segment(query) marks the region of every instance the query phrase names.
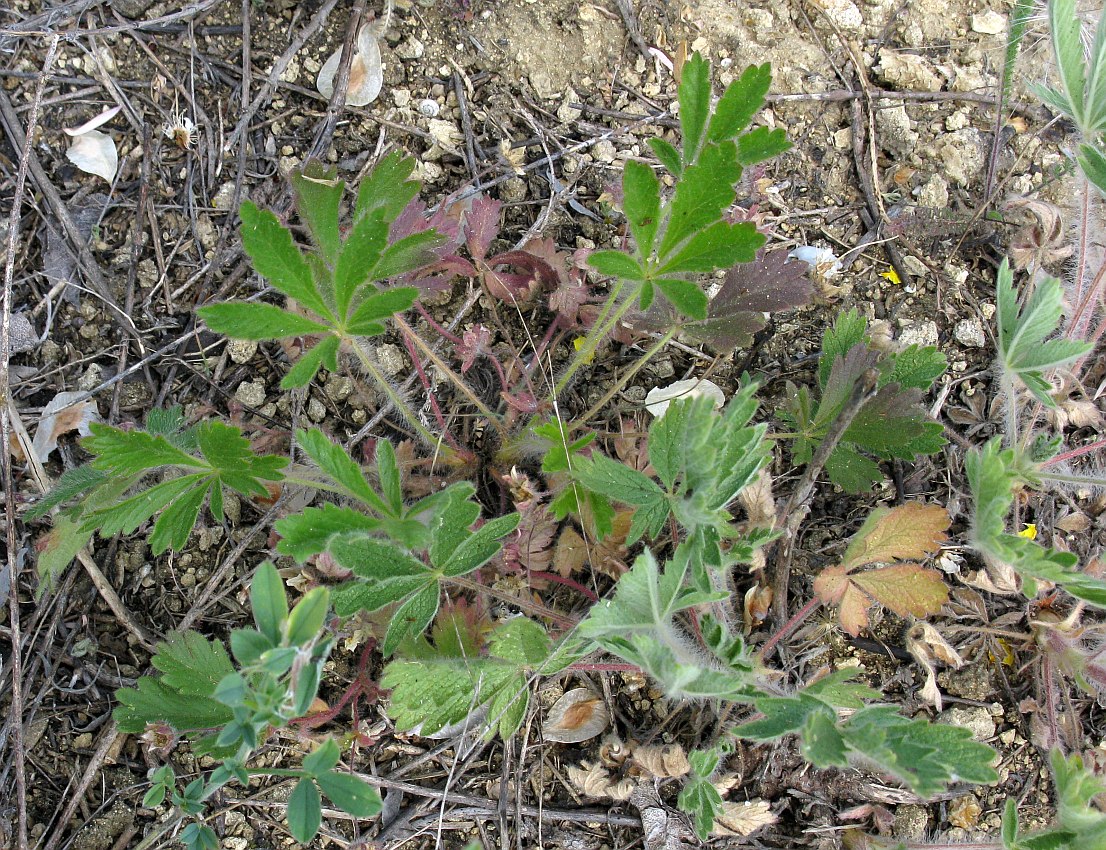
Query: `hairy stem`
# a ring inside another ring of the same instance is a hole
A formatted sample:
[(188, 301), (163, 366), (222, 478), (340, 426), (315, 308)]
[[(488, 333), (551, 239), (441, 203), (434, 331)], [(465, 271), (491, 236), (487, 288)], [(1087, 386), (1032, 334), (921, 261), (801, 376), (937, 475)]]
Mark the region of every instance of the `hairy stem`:
[(395, 388), (364, 349), (357, 339), (347, 338), (345, 342), (352, 348), (366, 372), (375, 381), (377, 385), (385, 394), (391, 404), (407, 422), (423, 441), (426, 445), (436, 448), (440, 442), (439, 438), (424, 425), (414, 410)]
[(618, 280), (612, 288), (606, 304), (564, 373), (560, 376), (553, 390), (555, 396), (560, 394), (567, 388), (575, 374), (581, 367), (592, 360), (599, 345), (629, 310), (638, 297), (642, 284), (635, 283), (620, 304), (618, 300), (626, 281)]
[[(653, 357), (663, 349), (678, 331), (678, 326), (670, 329), (664, 334), (640, 357), (631, 368), (620, 374), (619, 378), (597, 402), (586, 412), (575, 421), (581, 425), (586, 423), (599, 414), (614, 396), (624, 388), (635, 375), (651, 361)], [(568, 429), (570, 433), (574, 428), (571, 424)]]

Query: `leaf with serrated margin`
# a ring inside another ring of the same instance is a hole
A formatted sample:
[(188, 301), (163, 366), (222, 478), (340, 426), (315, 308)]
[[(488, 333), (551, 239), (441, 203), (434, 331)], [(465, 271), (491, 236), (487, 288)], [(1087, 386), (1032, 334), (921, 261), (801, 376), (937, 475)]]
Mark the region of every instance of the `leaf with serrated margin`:
[(329, 552), (339, 564), (360, 577), (379, 581), (393, 578), (428, 575), (428, 570), (424, 564), (390, 542), (362, 534), (352, 533), (337, 536), (331, 541)]
[(683, 65), (678, 93), (680, 126), (683, 139), (683, 162), (690, 163), (696, 161), (710, 110), (711, 97), (710, 64), (696, 51)]
[(594, 269), (601, 274), (621, 279), (634, 280), (642, 280), (645, 276), (637, 260), (619, 251), (606, 250), (591, 253), (588, 258), (588, 264)]
[(705, 398), (674, 399), (668, 406), (664, 414), (653, 422), (649, 429), (647, 445), (649, 460), (665, 488), (671, 491), (677, 477), (683, 469), (684, 449), (684, 442), (690, 405), (698, 401), (710, 405), (711, 401)]
[(946, 540), (944, 533), (952, 522), (943, 506), (909, 502), (890, 509), (876, 508), (852, 537), (840, 564), (848, 570), (871, 563), (888, 563), (892, 561), (922, 559), (934, 554)]
[(768, 62), (758, 66), (752, 65), (745, 69), (740, 77), (729, 85), (718, 102), (710, 121), (707, 137), (709, 141), (715, 142), (733, 138), (746, 128), (754, 115), (763, 107), (771, 82), (771, 67)]
[(441, 567), (443, 574), (450, 577), (464, 575), (484, 565), (502, 549), (501, 538), (513, 532), (518, 526), (521, 518), (517, 512), (509, 515), (488, 521), (460, 543)]
[(1077, 162), (1084, 175), (1101, 193), (1106, 194), (1106, 157), (1096, 147), (1086, 144), (1080, 144)]
[(403, 514), (402, 478), (396, 457), (395, 449), (388, 440), (381, 439), (376, 442), (375, 456), (378, 478), (380, 482), (382, 497), (393, 518), (400, 518)]
[(317, 160), (311, 160), (303, 169), (292, 172), (291, 179), (299, 217), (305, 222), (314, 241), (326, 261), (333, 267), (340, 253), (342, 242), (339, 227), (339, 209), (345, 186), (343, 181), (336, 179), (336, 169), (323, 167)]
[[(148, 541), (152, 554), (159, 555), (171, 548), (178, 551), (184, 547), (195, 525), (208, 488), (198, 487), (186, 492), (174, 501), (164, 510), (155, 523)], [(210, 486), (218, 487), (217, 482), (211, 482)]]
[(717, 144), (711, 143), (705, 146), (697, 161), (685, 169), (677, 185), (666, 227), (658, 252), (663, 262), (687, 239), (710, 225), (720, 222), (724, 210), (734, 201), (735, 193), (733, 187), (741, 177), (742, 170), (737, 161), (736, 144), (728, 141)]
[(389, 231), (389, 223), (384, 217), (383, 210), (378, 209), (357, 221), (351, 229), (334, 270), (335, 299), (339, 318), (345, 320), (356, 292), (368, 279), (372, 269), (376, 266), (387, 246)]
[(1085, 96), (1086, 109), (1085, 116), (1087, 130), (1099, 132), (1106, 130), (1106, 17), (1100, 14), (1093, 44), (1088, 55), (1089, 62), (1086, 81)]
[(95, 469), (104, 471), (113, 476), (124, 476), (137, 475), (162, 466), (178, 466), (203, 469), (208, 467), (204, 462), (182, 451), (161, 436), (154, 436), (142, 431), (125, 431), (99, 423), (91, 423), (90, 428), (92, 435), (81, 440), (81, 445), (88, 451), (96, 456), (90, 465)]
[(832, 370), (837, 361), (866, 340), (867, 323), (855, 308), (838, 314), (832, 326), (824, 332), (818, 372), (819, 385), (823, 387), (827, 385)]
[(438, 582), (433, 582), (411, 596), (397, 608), (388, 627), (382, 646), (383, 656), (391, 656), (407, 635), (417, 636), (426, 630), (438, 609), (440, 593)]
[(434, 517), (431, 522), (431, 541), (429, 553), (431, 563), (439, 569), (446, 563), (459, 544), (471, 534), (470, 528), (480, 515), (480, 507), (473, 499), (475, 488), (468, 482), (457, 482), (444, 491), (446, 497), (444, 503), (438, 507)]
[(323, 340), (313, 347), (302, 352), (298, 360), (282, 379), (280, 385), (281, 389), (297, 389), (308, 385), (321, 367), (325, 365), (332, 372), (337, 370), (336, 357), (339, 345), (339, 340), (336, 336), (328, 335)]
[(79, 496), (84, 496), (108, 480), (110, 476), (107, 472), (96, 469), (88, 464), (66, 470), (57, 481), (52, 489), (22, 515), (26, 521), (43, 517), (53, 508)]
[[(708, 273), (740, 263), (751, 262), (766, 240), (751, 223), (732, 224), (719, 221), (695, 233), (673, 254), (666, 260), (657, 273), (664, 275), (691, 273)], [(705, 297), (702, 310), (692, 316), (697, 319), (706, 319)], [(663, 286), (663, 279), (655, 281), (658, 286)]]
[(647, 531), (652, 537), (659, 533), (669, 512), (668, 504), (664, 491), (645, 475), (620, 463), (613, 461), (599, 453), (595, 453), (589, 458), (579, 458), (575, 463), (572, 476), (587, 488), (611, 499), (632, 506), (636, 509), (627, 541), (628, 545), (634, 543)]
[(54, 518), (52, 528), (37, 538), (34, 543), (36, 573), (39, 579), (39, 584), (35, 591), (36, 601), (47, 589), (52, 589), (81, 549), (87, 545), (95, 532), (82, 523), (64, 514)]
[[(331, 317), (329, 311), (317, 288), (309, 265), (303, 254), (295, 244), (291, 234), (270, 211), (260, 209), (250, 201), (244, 201), (240, 208), (241, 225), (240, 232), (244, 249), (251, 259), (254, 269), (269, 281), (272, 286), (285, 295), (295, 300), (321, 317)], [(252, 339), (256, 337), (239, 337), (245, 339)]]
[(1082, 25), (1074, 0), (1052, 0), (1049, 4), (1049, 27), (1066, 101), (1072, 109), (1070, 116), (1082, 130), (1088, 129), (1084, 121), (1085, 103), (1086, 69), (1081, 37)]
[(789, 150), (792, 146), (783, 128), (771, 129), (764, 127), (759, 127), (739, 137), (737, 141), (738, 150), (737, 157), (739, 163), (746, 167), (765, 161)]
[(780, 311), (808, 304), (812, 294), (812, 285), (804, 262), (788, 259), (785, 251), (759, 251), (751, 263), (738, 263), (726, 272), (722, 285), (711, 299), (706, 319), (702, 322), (688, 324), (687, 332), (722, 352), (745, 347), (752, 343), (753, 335), (765, 326), (764, 313)]
[(274, 527), (281, 538), (276, 547), (278, 552), (291, 556), (301, 563), (311, 556), (325, 551), (331, 539), (340, 534), (362, 531), (367, 532), (380, 528), (380, 521), (353, 509), (326, 503), (319, 507), (308, 508), (297, 514), (291, 515), (275, 522)]
[(265, 340), (324, 333), (329, 330), (328, 326), (271, 304), (255, 302), (226, 302), (201, 307), (196, 312), (212, 331), (235, 339), (248, 340)]
[(418, 181), (408, 179), (414, 170), (415, 160), (411, 157), (406, 157), (398, 151), (392, 151), (379, 162), (368, 177), (362, 181), (358, 191), (358, 197), (354, 216), (355, 222), (376, 211), (380, 211), (384, 219), (389, 222), (397, 218), (410, 201), (418, 194), (420, 186)]
[(863, 406), (846, 431), (843, 439), (885, 459), (896, 457), (906, 460), (913, 460), (914, 456), (910, 449), (916, 439), (922, 435), (927, 421), (927, 414), (920, 405), (922, 395), (920, 390), (900, 388), (897, 384), (888, 384), (882, 388)]
[(911, 616), (921, 618), (935, 614), (948, 599), (949, 590), (940, 572), (911, 563), (903, 563), (850, 574), (849, 578), (856, 587), (872, 599), (902, 617)]
[(388, 246), (383, 252), (371, 272), (373, 279), (382, 280), (404, 274), (425, 265), (434, 259), (434, 251), (446, 243), (446, 237), (431, 229), (403, 237)]
[(120, 689), (114, 693), (118, 704), (113, 712), (113, 717), (121, 731), (131, 734), (142, 734), (149, 724), (165, 722), (177, 732), (188, 732), (225, 726), (234, 718), (231, 709), (211, 698), (187, 694), (166, 686), (154, 677), (144, 677), (138, 681), (136, 687)]
[(643, 163), (633, 160), (627, 160), (623, 174), (623, 208), (637, 247), (639, 257), (650, 258), (660, 221), (660, 184), (652, 169)]
[(678, 178), (682, 173), (682, 163), (680, 155), (676, 148), (662, 138), (654, 137), (647, 140), (648, 145), (664, 167), (674, 176)]
[(813, 713), (823, 713), (833, 717), (833, 710), (823, 702), (813, 697), (801, 693), (792, 697), (768, 697), (758, 698), (755, 702), (756, 708), (764, 717), (740, 724), (733, 729), (733, 734), (738, 738), (756, 741), (771, 741), (789, 733), (800, 731)]
[(346, 583), (335, 589), (333, 596), (335, 613), (341, 617), (346, 617), (363, 610), (371, 612), (400, 601), (432, 583), (438, 585), (425, 575), (394, 578), (372, 583), (356, 581)]
[(929, 389), (947, 368), (947, 357), (934, 346), (911, 345), (893, 357), (890, 368), (880, 378), (880, 384), (897, 383), (905, 389), (916, 388), (924, 391)]
[(334, 443), (319, 429), (313, 428), (309, 430), (296, 430), (296, 441), (303, 450), (318, 466), (323, 472), (342, 488), (345, 494), (351, 496), (384, 515), (391, 515), (388, 507), (368, 482), (360, 465), (356, 463), (344, 448)]
[(100, 537), (106, 538), (120, 533), (131, 534), (144, 522), (173, 501), (191, 489), (203, 486), (207, 477), (201, 472), (161, 483), (112, 506), (94, 511), (89, 518), (94, 527), (98, 526)]
[(232, 664), (224, 646), (221, 642), (208, 639), (194, 630), (170, 635), (165, 642), (159, 643), (151, 663), (161, 674), (160, 679), (166, 685), (185, 695), (202, 697), (211, 695), (220, 681), (227, 675), (234, 672)]
[(676, 309), (679, 314), (695, 319), (705, 319), (707, 310), (707, 298), (697, 283), (690, 281), (678, 279), (659, 279), (654, 283), (664, 296)]
[(844, 740), (831, 715), (823, 712), (814, 712), (807, 719), (801, 733), (801, 749), (803, 756), (815, 766), (821, 768), (833, 766), (846, 766), (848, 752)]
[(389, 318), (410, 308), (419, 295), (418, 289), (411, 287), (394, 287), (369, 294), (356, 308), (348, 324), (349, 332), (356, 335), (377, 335), (382, 332), (380, 320)]
[(677, 803), (680, 810), (691, 816), (696, 834), (701, 841), (706, 841), (710, 836), (716, 820), (724, 811), (722, 799), (718, 791), (708, 778), (696, 776), (689, 780), (678, 796)]

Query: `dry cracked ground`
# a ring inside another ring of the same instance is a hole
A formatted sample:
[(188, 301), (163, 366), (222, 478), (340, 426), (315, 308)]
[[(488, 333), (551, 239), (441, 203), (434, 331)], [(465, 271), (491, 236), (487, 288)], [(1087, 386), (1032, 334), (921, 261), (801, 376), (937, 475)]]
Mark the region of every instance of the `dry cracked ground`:
[[(397, 147), (415, 156), (429, 204), (472, 186), (504, 203), (503, 246), (541, 235), (565, 251), (619, 245), (624, 229), (610, 199), (625, 160), (650, 157), (646, 138), (674, 134), (675, 66), (696, 50), (712, 61), (719, 88), (752, 63), (771, 62), (774, 80), (760, 123), (786, 129), (793, 149), (745, 177), (743, 201), (775, 248), (822, 247), (842, 260), (839, 274), (819, 279), (813, 304), (779, 317), (758, 349), (720, 362), (688, 345), (668, 348), (613, 402), (603, 428), (639, 417), (647, 389), (710, 367), (724, 388), (748, 368), (777, 400), (789, 381), (808, 381), (824, 328), (839, 310), (855, 307), (889, 340), (939, 345), (951, 369), (929, 404), (951, 434), (945, 455), (895, 470), (895, 484), (859, 500), (822, 488), (802, 536), (793, 593), (809, 595), (809, 565), (825, 564), (873, 504), (903, 494), (947, 505), (962, 529), (966, 509), (961, 450), (995, 432), (990, 409), (994, 268), (1032, 219), (1017, 203), (1034, 198), (1069, 214), (1074, 190), (1064, 154), (1068, 131), (1035, 100), (1027, 84), (1047, 78), (1052, 61), (1043, 17), (1029, 22), (1007, 110), (997, 112), (1009, 7), (1003, 0), (593, 0), (397, 0), (391, 12), (363, 0), (205, 0), (186, 6), (149, 0), (13, 1), (0, 10), (0, 230), (11, 309), (8, 393), (13, 434), (7, 502), (16, 515), (62, 472), (86, 458), (76, 439), (92, 419), (127, 426), (156, 406), (182, 405), (188, 416), (224, 415), (276, 448), (294, 421), (314, 422), (342, 441), (399, 425), (374, 418), (382, 401), (347, 377), (333, 375), (299, 396), (279, 390), (287, 356), (278, 346), (229, 344), (197, 326), (196, 305), (260, 290), (235, 234), (240, 200), (288, 211), (287, 173), (314, 155), (355, 185), (383, 152)], [(244, 583), (268, 550), (272, 515), (247, 503), (196, 530), (184, 552), (154, 558), (141, 536), (99, 542), (42, 595), (34, 567), (47, 522), (13, 523), (0, 590), (8, 616), (0, 630), (0, 844), (16, 846), (24, 814), (30, 846), (51, 850), (143, 847), (170, 813), (139, 806), (155, 755), (112, 723), (113, 691), (148, 672), (151, 643), (174, 630), (192, 626), (218, 637), (246, 621)], [(636, 673), (594, 673), (547, 682), (522, 735), (510, 742), (435, 741), (394, 733), (383, 696), (361, 707), (358, 730), (376, 743), (354, 751), (357, 769), (378, 777), (388, 799), (384, 819), (360, 824), (328, 817), (316, 845), (668, 848), (686, 836), (667, 767), (631, 769), (626, 750), (661, 743), (674, 752), (708, 743), (721, 720), (718, 706), (672, 702)], [(939, 671), (945, 721), (967, 726), (999, 751), (999, 784), (957, 789), (926, 805), (870, 771), (813, 771), (790, 744), (739, 746), (719, 775), (727, 801), (752, 804), (755, 835), (712, 838), (720, 846), (836, 848), (850, 826), (903, 838), (980, 839), (997, 831), (1002, 804), (1012, 796), (1029, 824), (1048, 822), (1051, 794), (1033, 705), (1045, 676), (1027, 638), (1024, 603), (975, 590), (952, 572), (953, 601), (934, 622), (968, 663)], [(870, 681), (907, 713), (937, 714), (919, 693), (925, 674), (902, 648), (904, 622), (889, 616), (860, 642), (819, 621), (791, 640), (783, 667), (801, 677), (826, 664), (863, 664)], [(353, 33), (350, 20), (376, 21), (383, 77), (379, 96), (368, 105), (332, 109), (315, 84), (328, 57)], [(212, 818), (225, 848), (291, 847), (282, 814), (288, 787), (273, 783), (225, 793)], [(1083, 491), (1034, 497), (1021, 507), (1045, 539), (1091, 555), (1102, 539), (1102, 496)], [(576, 745), (541, 742), (542, 713), (560, 693), (582, 683), (601, 694), (613, 720), (603, 736)], [(1065, 740), (1073, 750), (1099, 746), (1103, 712), (1067, 680), (1061, 684)], [(460, 279), (432, 310), (464, 328), (483, 321), (495, 305)], [(563, 403), (586, 409), (634, 352), (613, 344)], [(618, 801), (580, 765), (605, 762), (656, 792), (647, 800)], [(344, 633), (321, 694), (333, 701), (358, 674), (355, 636)], [(98, 148), (75, 165), (70, 130), (115, 109), (101, 127), (118, 161)], [(268, 765), (296, 759), (311, 746), (308, 733), (290, 732), (272, 740), (262, 755)], [(384, 339), (376, 352), (388, 374), (404, 380), (413, 367), (398, 339)], [(1064, 432), (1072, 445), (1092, 440), (1102, 421), (1095, 401)], [(181, 773), (202, 768), (184, 746), (173, 755)], [(350, 734), (353, 721), (345, 711), (321, 733)], [(320, 578), (288, 570), (292, 588)], [(791, 475), (783, 457), (774, 471), (785, 489)], [(527, 330), (508, 316), (522, 349)]]

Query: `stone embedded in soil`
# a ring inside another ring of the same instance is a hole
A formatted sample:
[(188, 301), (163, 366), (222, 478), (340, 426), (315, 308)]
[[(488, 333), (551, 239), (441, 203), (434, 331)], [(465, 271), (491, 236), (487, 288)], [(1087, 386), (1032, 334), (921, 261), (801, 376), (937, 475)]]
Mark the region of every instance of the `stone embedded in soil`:
[(230, 339), (227, 344), (227, 353), (230, 360), (237, 364), (242, 365), (250, 362), (258, 349), (258, 345), (257, 341), (247, 340), (240, 340)]
[(968, 127), (943, 136), (936, 141), (932, 148), (933, 155), (944, 167), (944, 174), (953, 182), (961, 186), (969, 186), (982, 172), (985, 162), (984, 146), (981, 134), (974, 128)]
[(899, 805), (895, 810), (892, 828), (892, 834), (895, 838), (905, 840), (916, 840), (924, 838), (929, 822), (929, 816), (926, 807), (919, 805)]
[(264, 382), (243, 381), (238, 387), (235, 392), (236, 399), (244, 405), (253, 408), (258, 408), (265, 403), (266, 395), (266, 390)]
[(919, 206), (931, 209), (946, 209), (949, 204), (948, 182), (940, 174), (933, 174), (918, 191), (917, 200)]
[(979, 320), (974, 318), (969, 318), (958, 322), (954, 328), (953, 335), (955, 340), (966, 347), (985, 347), (987, 340), (983, 327)]
[(395, 377), (407, 370), (407, 361), (399, 347), (393, 344), (386, 344), (377, 347), (375, 352), (378, 363), (383, 372), (390, 377)]
[(995, 723), (988, 708), (979, 706), (958, 706), (945, 710), (938, 718), (939, 722), (967, 729), (971, 732), (974, 739), (978, 741), (986, 741), (994, 737), (995, 731)]
[(880, 79), (896, 89), (911, 91), (940, 91), (944, 85), (944, 78), (933, 68), (928, 59), (917, 54), (901, 53), (883, 47), (879, 52), (879, 64), (875, 70)]
[(903, 348), (913, 345), (926, 346), (933, 346), (938, 344), (938, 329), (936, 323), (932, 321), (913, 322), (902, 328), (897, 343)]

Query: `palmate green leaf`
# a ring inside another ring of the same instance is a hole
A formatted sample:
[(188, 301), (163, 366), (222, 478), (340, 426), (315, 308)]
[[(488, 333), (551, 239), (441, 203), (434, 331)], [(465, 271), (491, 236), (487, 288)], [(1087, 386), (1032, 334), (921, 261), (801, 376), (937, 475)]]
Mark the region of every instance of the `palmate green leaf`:
[(234, 671), (224, 646), (219, 642), (209, 640), (195, 631), (172, 634), (164, 643), (159, 643), (151, 664), (160, 672), (159, 676), (140, 679), (136, 688), (119, 689), (115, 695), (120, 704), (113, 715), (123, 731), (133, 733), (144, 731), (147, 723), (166, 722), (177, 731), (191, 731), (210, 728), (230, 721), (230, 710), (211, 698), (220, 681)]
[(267, 495), (267, 490), (261, 481), (277, 481), (282, 477), (280, 470), (287, 465), (289, 459), (274, 455), (256, 455), (239, 429), (216, 420), (200, 423), (195, 432), (199, 448), (205, 459), (224, 483), (244, 495)]
[(632, 280), (643, 280), (646, 276), (637, 260), (619, 251), (607, 250), (592, 252), (588, 258), (588, 264), (594, 269), (601, 274), (621, 279)]
[(905, 389), (929, 390), (935, 382), (947, 370), (947, 357), (934, 346), (911, 345), (887, 361), (889, 365), (880, 376), (880, 386), (890, 383), (897, 383)]
[(734, 185), (741, 179), (742, 168), (737, 161), (737, 147), (732, 141), (706, 144), (695, 163), (685, 168), (678, 183), (670, 208), (665, 230), (658, 251), (662, 263), (666, 263), (675, 250), (686, 240), (703, 229), (720, 221), (723, 212), (735, 199)]
[(464, 575), (478, 569), (494, 557), (502, 548), (502, 538), (511, 533), (518, 527), (521, 517), (517, 512), (488, 521), (458, 545), (441, 567), (443, 574), (450, 577)]
[(716, 106), (708, 128), (707, 139), (713, 142), (734, 138), (746, 128), (756, 113), (763, 107), (771, 82), (771, 67), (768, 62), (758, 66), (754, 65), (747, 67), (740, 77), (728, 86)]
[(317, 160), (311, 160), (303, 169), (293, 172), (290, 179), (293, 187), (297, 210), (301, 219), (306, 223), (313, 239), (323, 257), (330, 266), (334, 265), (340, 253), (342, 243), (339, 226), (339, 210), (345, 187), (344, 181), (336, 179), (336, 169), (323, 167)]
[(391, 656), (405, 638), (417, 636), (427, 629), (438, 610), (440, 595), (439, 584), (435, 581), (408, 597), (395, 611), (387, 630), (381, 649), (384, 656)]
[(331, 334), (311, 348), (304, 351), (293, 366), (282, 379), (280, 385), (281, 389), (295, 389), (307, 386), (313, 379), (320, 368), (324, 366), (332, 372), (337, 371), (337, 353), (339, 346), (339, 338)]
[(386, 222), (394, 221), (408, 204), (418, 193), (421, 184), (416, 180), (409, 179), (414, 170), (415, 160), (411, 157), (405, 157), (400, 151), (392, 151), (379, 162), (368, 177), (362, 181), (358, 191), (358, 197), (354, 216), (355, 222), (374, 212), (379, 211)]
[(572, 477), (589, 490), (600, 494), (610, 499), (634, 507), (635, 511), (627, 539), (628, 544), (634, 543), (645, 534), (654, 537), (660, 532), (670, 511), (666, 495), (660, 487), (645, 475), (623, 464), (612, 460), (598, 453), (594, 453), (590, 458), (580, 457), (573, 462)]
[(756, 709), (764, 716), (741, 724), (734, 728), (733, 733), (737, 738), (755, 741), (771, 741), (803, 729), (812, 714), (821, 713), (835, 719), (836, 714), (831, 707), (821, 700), (801, 692), (793, 697), (762, 697), (755, 700)]
[(833, 715), (822, 712), (815, 712), (808, 717), (802, 731), (800, 747), (803, 756), (816, 767), (823, 768), (847, 763), (847, 747), (843, 736), (835, 724)]
[[(250, 257), (255, 270), (269, 281), (274, 288), (296, 301), (321, 317), (333, 318), (317, 288), (308, 262), (294, 242), (291, 234), (272, 212), (260, 210), (251, 201), (245, 201), (240, 208), (241, 225), (240, 232), (244, 249)], [(253, 339), (257, 337), (240, 337), (244, 339)]]
[[(208, 479), (204, 473), (196, 473), (160, 483), (114, 505), (100, 509), (90, 514), (86, 521), (86, 527), (98, 528), (100, 535), (105, 538), (121, 533), (128, 534), (132, 533), (143, 523), (176, 499), (193, 489), (206, 489)], [(156, 554), (165, 550), (155, 550)]]
[(786, 133), (782, 128), (772, 129), (765, 127), (759, 127), (739, 137), (737, 141), (738, 147), (737, 159), (741, 165), (747, 167), (765, 161), (785, 152), (791, 148), (791, 143), (787, 138)]
[(892, 773), (909, 788), (920, 796), (928, 798), (943, 791), (951, 782), (960, 781), (978, 784), (989, 784), (998, 781), (998, 774), (991, 765), (996, 753), (989, 746), (974, 741), (968, 729), (942, 724), (930, 723), (924, 719), (910, 720), (901, 716), (893, 706), (869, 706), (855, 713), (838, 727), (849, 750), (869, 759), (882, 769)]
[(1070, 116), (1081, 130), (1088, 130), (1084, 118), (1086, 72), (1081, 37), (1081, 23), (1074, 0), (1050, 0), (1048, 11), (1050, 30), (1065, 97), (1072, 110)]
[(658, 279), (654, 283), (664, 296), (676, 309), (679, 314), (694, 319), (704, 319), (707, 313), (708, 299), (697, 283), (691, 281), (679, 279)]
[(679, 177), (682, 173), (682, 161), (678, 150), (668, 142), (658, 137), (654, 137), (647, 140), (648, 145), (664, 167), (675, 177)]
[(1051, 386), (1044, 376), (1044, 371), (1075, 360), (1090, 350), (1090, 344), (1077, 340), (1046, 340), (1058, 327), (1063, 311), (1063, 291), (1060, 283), (1056, 278), (1047, 277), (1037, 282), (1027, 302), (1019, 309), (1012, 273), (1008, 261), (1004, 260), (997, 274), (997, 337), (999, 361), (1004, 372), (1018, 377), (1041, 403), (1049, 407), (1056, 406), (1049, 393)]
[(385, 249), (371, 271), (372, 278), (382, 280), (403, 274), (425, 265), (433, 259), (435, 250), (446, 242), (445, 237), (433, 230), (427, 230), (400, 238)]
[(200, 307), (196, 312), (212, 331), (237, 339), (248, 340), (280, 339), (297, 336), (324, 333), (329, 330), (329, 326), (271, 304), (252, 302), (227, 302)]
[(470, 482), (455, 482), (441, 494), (444, 500), (431, 521), (431, 543), (429, 547), (430, 562), (437, 568), (441, 569), (459, 545), (471, 535), (470, 528), (480, 515), (480, 506), (474, 501), (475, 489)]
[(355, 335), (368, 336), (383, 334), (384, 328), (380, 321), (391, 317), (410, 308), (419, 295), (418, 289), (414, 287), (394, 287), (367, 295), (355, 309), (348, 325), (348, 331)]
[(351, 304), (358, 289), (369, 280), (372, 270), (377, 264), (387, 245), (390, 223), (385, 217), (384, 209), (378, 209), (358, 219), (349, 232), (341, 254), (335, 266), (333, 277), (338, 318), (347, 319)]
[[(765, 244), (766, 238), (757, 232), (754, 225), (749, 223), (731, 224), (727, 222), (719, 221), (697, 232), (666, 260), (657, 273), (667, 275), (682, 273), (708, 273), (740, 263), (753, 262), (758, 250)], [(701, 311), (688, 315), (700, 320), (706, 318), (705, 296)], [(663, 287), (664, 279), (655, 281), (659, 287)]]
[(824, 332), (818, 371), (818, 384), (824, 388), (827, 384), (832, 370), (838, 358), (842, 358), (857, 346), (865, 342), (867, 331), (867, 323), (855, 308), (838, 314), (832, 326)]
[(381, 521), (348, 507), (341, 507), (327, 502), (319, 507), (312, 507), (277, 521), (273, 526), (281, 538), (277, 545), (277, 551), (282, 554), (290, 555), (302, 564), (311, 556), (327, 550), (331, 540), (338, 535), (362, 531), (367, 532), (378, 530)]
[(660, 221), (660, 183), (650, 167), (635, 160), (627, 160), (624, 170), (622, 182), (623, 188), (623, 208), (637, 247), (638, 256), (646, 258), (651, 256)]
[(335, 443), (316, 427), (308, 430), (296, 430), (296, 442), (318, 467), (324, 473), (341, 488), (344, 493), (386, 516), (391, 515), (389, 507), (369, 483), (362, 468), (357, 464), (343, 447)]
[(723, 813), (722, 799), (716, 787), (708, 779), (693, 774), (679, 794), (677, 804), (680, 810), (691, 816), (697, 835), (702, 842), (709, 838), (716, 819)]
[(696, 51), (683, 65), (678, 93), (680, 126), (683, 143), (683, 160), (686, 164), (695, 162), (706, 127), (711, 100), (710, 64)]

